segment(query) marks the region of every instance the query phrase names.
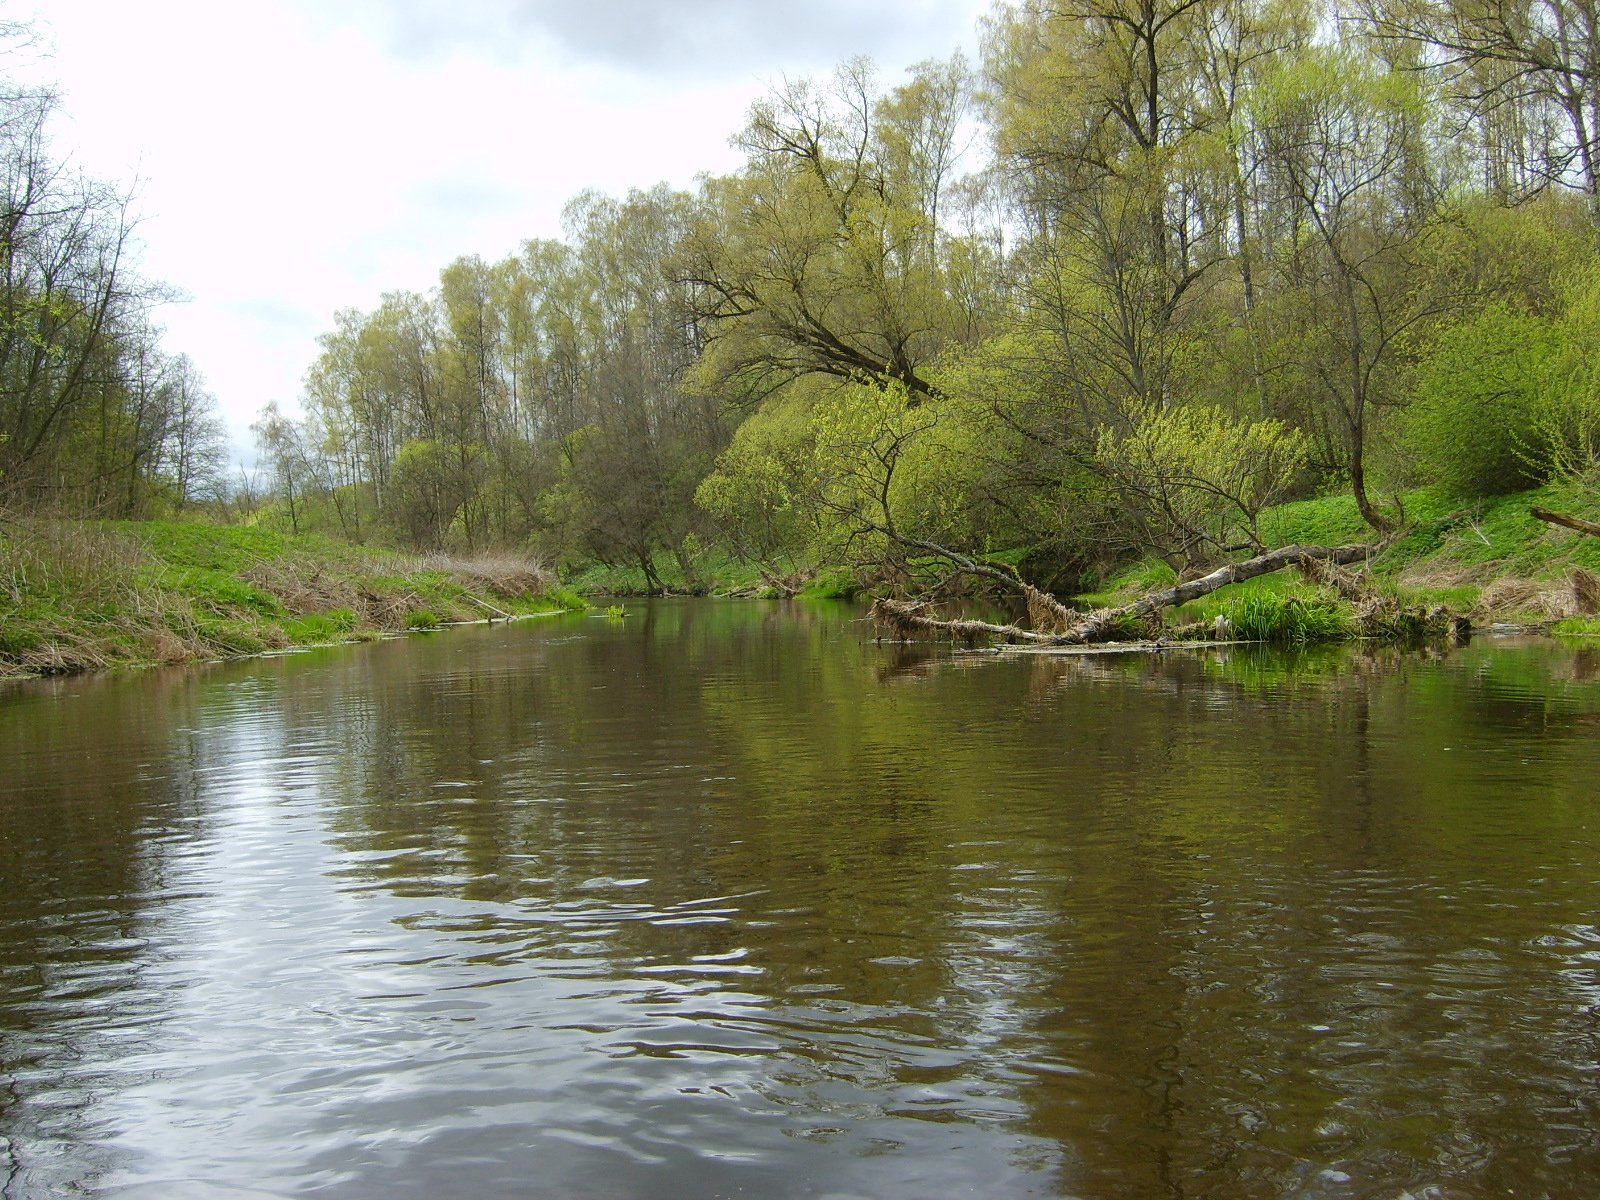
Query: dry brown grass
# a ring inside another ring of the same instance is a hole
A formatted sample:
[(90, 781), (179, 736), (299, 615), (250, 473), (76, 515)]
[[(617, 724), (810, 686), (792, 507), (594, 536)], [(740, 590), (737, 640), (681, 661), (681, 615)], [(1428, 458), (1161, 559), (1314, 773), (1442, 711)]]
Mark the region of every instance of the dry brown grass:
[(418, 598), (412, 593), (381, 595), (364, 588), (358, 588), (356, 595), (356, 602), (353, 609), (361, 625), (387, 632), (403, 631), (407, 626), (407, 618)]
[(1513, 577), (1496, 580), (1485, 587), (1472, 611), (1475, 620), (1512, 617), (1556, 620), (1580, 614), (1579, 603), (1572, 583), (1534, 580)]
[(1582, 568), (1574, 567), (1569, 575), (1569, 585), (1573, 594), (1573, 599), (1580, 615), (1589, 616), (1600, 615), (1600, 578)]
[(48, 642), (25, 651), (17, 659), (23, 674), (54, 675), (79, 673), (84, 671), (103, 669), (113, 661), (101, 639), (67, 629)]
[(525, 595), (545, 593), (554, 585), (554, 578), (542, 564), (530, 558), (505, 553), (463, 559), (441, 554), (426, 556), (420, 560), (423, 569), (445, 573), (457, 577), (468, 587), (502, 599), (511, 599)]
[(124, 534), (69, 520), (32, 520), (25, 523), (6, 521), (0, 531), (0, 592), (8, 593), (12, 601), (19, 604), (27, 591), (69, 589), (92, 600), (109, 591), (121, 595), (129, 589), (144, 558), (137, 542)]
[(317, 564), (303, 564), (285, 560), (259, 563), (242, 572), (240, 577), (246, 582), (277, 599), (291, 615), (302, 616), (338, 608), (359, 609), (359, 589), (353, 580)]
[(1476, 564), (1454, 567), (1445, 567), (1434, 562), (1424, 567), (1409, 569), (1398, 576), (1398, 582), (1406, 586), (1422, 589), (1446, 589), (1467, 586), (1481, 586), (1495, 577), (1495, 572), (1488, 564)]
[(202, 648), (193, 641), (186, 641), (165, 625), (156, 625), (146, 632), (145, 639), (150, 661), (158, 665), (173, 665), (191, 660), (201, 655)]

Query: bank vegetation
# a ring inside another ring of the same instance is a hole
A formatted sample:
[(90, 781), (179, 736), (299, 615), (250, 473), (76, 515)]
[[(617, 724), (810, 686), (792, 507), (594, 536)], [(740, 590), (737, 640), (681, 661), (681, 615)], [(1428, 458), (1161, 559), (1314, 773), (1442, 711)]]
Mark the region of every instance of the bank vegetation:
[[(1142, 573), (1152, 593), (1263, 561), (1334, 563), (1349, 574), (1305, 580), (1300, 607), (1388, 591), (1401, 614), (1420, 604), (1460, 612), (1494, 607), (1495, 580), (1418, 565), (1475, 538), (1506, 562), (1507, 587), (1569, 593), (1581, 609), (1584, 534), (1533, 520), (1530, 504), (1593, 522), (1600, 475), (1600, 27), (1591, 0), (1089, 0), (998, 3), (982, 21), (980, 62), (958, 56), (885, 80), (861, 59), (825, 78), (789, 80), (752, 106), (735, 137), (745, 165), (687, 191), (588, 192), (569, 205), (566, 234), (493, 261), (465, 256), (428, 293), (393, 292), (372, 310), (339, 313), (307, 375), (299, 413), (268, 408), (255, 426), (268, 474), (230, 509), (259, 528), (471, 555), (514, 548), (569, 572), (596, 565), (628, 574), (642, 590), (705, 590), (713, 563), (738, 563), (774, 595), (818, 584), (870, 589), (901, 607), (979, 595), (1019, 606), (993, 625), (1053, 636), (1095, 618), (1096, 596)], [(64, 477), (95, 503), (120, 467), (98, 465), (93, 417), (138, 395), (132, 350), (85, 359), (118, 385), (62, 403), (49, 435), (0, 409), (12, 506), (43, 505)], [(1292, 537), (1279, 517), (1299, 505), (1343, 505), (1338, 537)], [(1538, 493), (1498, 545), (1484, 523), (1505, 497), (1556, 488), (1559, 506)], [(71, 302), (80, 337), (99, 327), (91, 288)], [(145, 455), (145, 478), (175, 480), (174, 451)], [(54, 310), (23, 285), (13, 313)], [(1145, 627), (1159, 604), (1101, 624)], [(20, 357), (0, 362), (8, 390), (26, 376)]]
[(230, 528), (190, 522), (92, 522), (80, 520), (0, 520), (0, 678), (68, 674), (116, 666), (159, 665), (237, 657), (295, 647), (372, 639), (460, 622), (503, 620), (584, 606), (537, 564), (507, 554), (466, 558), (359, 547), (314, 535), (295, 538), (262, 529)]

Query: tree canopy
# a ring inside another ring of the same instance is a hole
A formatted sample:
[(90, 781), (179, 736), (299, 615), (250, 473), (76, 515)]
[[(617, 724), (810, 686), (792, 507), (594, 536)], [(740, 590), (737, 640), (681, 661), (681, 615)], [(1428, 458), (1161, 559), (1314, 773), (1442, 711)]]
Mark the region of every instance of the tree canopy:
[[(982, 23), (982, 62), (927, 61), (886, 82), (866, 60), (847, 59), (829, 79), (789, 79), (754, 104), (734, 138), (744, 165), (695, 187), (575, 198), (563, 240), (531, 242), (498, 264), (467, 257), (447, 266), (430, 294), (392, 293), (373, 312), (342, 312), (306, 377), (305, 416), (292, 440), (266, 425), (323, 522), (425, 545), (527, 544), (558, 558), (636, 566), (654, 586), (670, 561), (688, 578), (707, 546), (752, 559), (783, 586), (838, 565), (904, 590), (937, 582), (939, 549), (1017, 580), (1066, 585), (1126, 554), (1150, 554), (1195, 573), (1261, 544), (1257, 515), (1279, 499), (1345, 487), (1375, 530), (1404, 519), (1394, 495), (1421, 482), (1476, 494), (1592, 469), (1600, 435), (1582, 343), (1600, 273), (1593, 14), (1581, 4), (1376, 0), (1356, 11), (1309, 0), (1024, 0), (995, 6)], [(1476, 428), (1483, 453), (1464, 455), (1449, 433)]]

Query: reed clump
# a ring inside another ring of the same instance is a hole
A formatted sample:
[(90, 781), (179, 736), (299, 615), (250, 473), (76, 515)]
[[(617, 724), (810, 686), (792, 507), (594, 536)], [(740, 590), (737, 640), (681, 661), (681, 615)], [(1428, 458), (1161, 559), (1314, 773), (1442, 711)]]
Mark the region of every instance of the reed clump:
[(1356, 630), (1350, 608), (1337, 596), (1319, 589), (1311, 592), (1284, 594), (1267, 591), (1244, 592), (1225, 605), (1222, 610), (1232, 637), (1239, 640), (1263, 642), (1280, 646), (1299, 647), (1348, 640)]

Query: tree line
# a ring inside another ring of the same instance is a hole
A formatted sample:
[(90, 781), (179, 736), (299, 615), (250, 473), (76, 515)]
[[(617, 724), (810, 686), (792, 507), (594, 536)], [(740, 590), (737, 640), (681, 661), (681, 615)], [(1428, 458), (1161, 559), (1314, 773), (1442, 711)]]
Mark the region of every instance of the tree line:
[(502, 262), (458, 259), (429, 294), (393, 292), (373, 311), (340, 313), (306, 379), (303, 419), (268, 410), (258, 424), (285, 519), (432, 547), (532, 546), (555, 558), (636, 566), (655, 587), (669, 565), (691, 580), (706, 547), (721, 545), (790, 587), (828, 566), (853, 565), (888, 583), (926, 584), (931, 548), (1057, 588), (1122, 555), (1154, 555), (1189, 573), (1263, 544), (1257, 518), (1271, 502), (1339, 486), (1377, 532), (1404, 523), (1403, 492), (1430, 483), (1468, 497), (1592, 471), (1600, 454), (1600, 174), (1600, 32), (1592, 0), (1167, 0), (1024, 0), (996, 6), (982, 24), (982, 62), (926, 61), (886, 86), (867, 61), (849, 60), (828, 79), (790, 81), (754, 105), (737, 137), (745, 165), (696, 186), (574, 199), (563, 240), (531, 241)]
[[(76, 170), (53, 149), (49, 134), (58, 99), (52, 91), (0, 78), (0, 506), (73, 514), (143, 516), (179, 510), (220, 497), (227, 444), (214, 397), (191, 359), (164, 351), (154, 311), (173, 297), (169, 289), (139, 276), (135, 262), (135, 222), (129, 192)], [(0, 23), (0, 53), (19, 53), (31, 36), (27, 25)]]

